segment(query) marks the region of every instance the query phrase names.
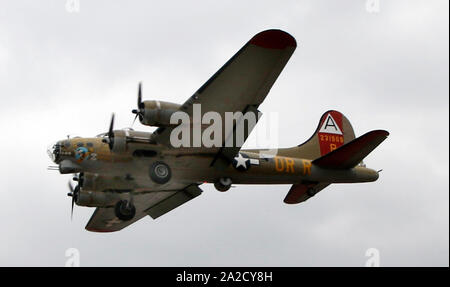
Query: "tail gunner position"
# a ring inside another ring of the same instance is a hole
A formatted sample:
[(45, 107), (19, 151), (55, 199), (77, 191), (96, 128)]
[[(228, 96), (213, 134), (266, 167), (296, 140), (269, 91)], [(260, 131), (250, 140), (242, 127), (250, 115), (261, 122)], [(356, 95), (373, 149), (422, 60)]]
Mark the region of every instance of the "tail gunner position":
[[(140, 84), (138, 94), (138, 107), (133, 112), (142, 124), (159, 128), (153, 133), (135, 131), (131, 129), (114, 130), (114, 114), (111, 120), (109, 131), (93, 138), (73, 138), (59, 141), (48, 148), (48, 154), (61, 174), (76, 174), (73, 180), (77, 182), (75, 188), (69, 183), (72, 205), (97, 207), (86, 227), (88, 231), (103, 232), (118, 231), (147, 215), (155, 219), (203, 193), (199, 186), (203, 183), (213, 183), (218, 191), (226, 191), (234, 184), (293, 184), (283, 201), (288, 204), (296, 204), (307, 200), (332, 183), (347, 183), (370, 182), (378, 180), (378, 172), (365, 167), (361, 161), (390, 134), (385, 130), (374, 130), (356, 138), (349, 120), (340, 112), (333, 110), (325, 112), (320, 119), (315, 133), (304, 143), (295, 147), (278, 149), (276, 156), (269, 156), (261, 150), (240, 150), (241, 144), (225, 145), (226, 140), (236, 139), (239, 126), (245, 124), (243, 118), (235, 118), (233, 128), (222, 132), (222, 146), (208, 146), (204, 144), (176, 147), (172, 144), (171, 135), (179, 125), (171, 123), (171, 116), (177, 112), (184, 112), (188, 118), (195, 118), (195, 104), (201, 104), (201, 117), (213, 111), (225, 119), (225, 112), (259, 114), (258, 108), (296, 48), (296, 41), (292, 36), (280, 30), (267, 30), (256, 35), (247, 43), (191, 97), (181, 105), (159, 101), (143, 101)], [(193, 125), (187, 129), (191, 136), (189, 142), (195, 141), (196, 132)], [(245, 142), (253, 127), (247, 126), (243, 136)], [(209, 125), (201, 124), (200, 135), (208, 130)]]

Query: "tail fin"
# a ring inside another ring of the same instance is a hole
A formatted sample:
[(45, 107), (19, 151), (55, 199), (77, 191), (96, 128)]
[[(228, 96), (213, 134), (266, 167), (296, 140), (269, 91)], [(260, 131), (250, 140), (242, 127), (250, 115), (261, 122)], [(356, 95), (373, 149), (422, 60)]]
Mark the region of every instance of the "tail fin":
[(302, 158), (314, 160), (323, 156), (351, 141), (355, 139), (355, 135), (352, 127), (348, 119), (341, 113), (334, 110), (329, 110), (321, 116), (318, 127), (312, 136), (305, 142), (296, 147), (280, 149), (278, 151), (278, 156), (284, 156)]

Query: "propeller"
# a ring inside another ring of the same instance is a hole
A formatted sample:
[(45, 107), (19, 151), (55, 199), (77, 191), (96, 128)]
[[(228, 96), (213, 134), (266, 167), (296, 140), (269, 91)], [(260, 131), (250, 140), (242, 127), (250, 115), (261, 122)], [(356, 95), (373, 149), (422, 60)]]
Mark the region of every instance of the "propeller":
[(114, 134), (113, 130), (114, 124), (114, 119), (115, 117), (114, 112), (112, 115), (110, 124), (108, 133), (108, 137), (109, 141), (108, 142), (109, 148), (112, 150), (114, 143)]
[(102, 142), (107, 143), (108, 143), (110, 150), (114, 149), (113, 148), (114, 142), (114, 133), (113, 129), (114, 125), (114, 119), (115, 117), (114, 112), (112, 115), (110, 124), (109, 129), (107, 135), (108, 139), (103, 139)]
[(138, 96), (137, 105), (138, 109), (133, 109), (132, 112), (133, 114), (137, 114), (136, 115), (133, 121), (132, 125), (134, 125), (135, 120), (139, 117), (143, 117), (143, 113), (144, 113), (143, 109), (142, 96), (142, 83), (140, 82), (138, 86)]
[(80, 190), (79, 185), (77, 185), (74, 189), (73, 187), (70, 181), (69, 180), (68, 185), (70, 191), (67, 195), (71, 197), (72, 197), (71, 208), (71, 221), (73, 217), (74, 202), (75, 203), (78, 197), (78, 194)]

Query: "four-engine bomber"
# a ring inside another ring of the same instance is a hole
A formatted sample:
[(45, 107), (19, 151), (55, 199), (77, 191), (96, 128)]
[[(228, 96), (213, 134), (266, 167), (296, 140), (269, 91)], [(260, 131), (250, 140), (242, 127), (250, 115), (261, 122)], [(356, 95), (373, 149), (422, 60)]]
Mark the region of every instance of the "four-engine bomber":
[[(74, 205), (97, 207), (86, 227), (88, 231), (103, 232), (118, 231), (147, 215), (155, 219), (198, 196), (202, 193), (200, 185), (211, 182), (221, 192), (228, 191), (233, 184), (291, 184), (290, 189), (284, 199), (286, 204), (298, 204), (314, 196), (323, 189), (333, 183), (371, 182), (378, 179), (380, 173), (365, 166), (361, 161), (390, 134), (383, 130), (374, 130), (356, 138), (351, 124), (343, 114), (334, 110), (329, 110), (322, 115), (316, 130), (307, 141), (297, 146), (277, 149), (275, 153), (264, 150), (241, 150), (242, 143), (247, 139), (254, 125), (250, 125), (247, 116), (251, 115), (258, 119), (261, 113), (258, 109), (296, 48), (296, 41), (292, 36), (282, 30), (267, 30), (256, 35), (247, 43), (222, 67), (182, 105), (160, 101), (142, 101), (142, 86), (139, 84), (137, 106), (132, 112), (141, 124), (158, 127), (153, 133), (135, 131), (131, 129), (114, 129), (114, 113), (108, 131), (92, 138), (70, 138), (58, 141), (50, 146), (47, 152), (61, 174), (74, 174), (75, 186), (69, 182), (69, 195), (72, 199), (72, 213)], [(190, 120), (189, 124), (171, 120), (175, 113), (180, 113)], [(226, 113), (233, 113), (232, 126), (218, 131), (214, 128), (226, 126)], [(179, 146), (172, 141), (181, 136), (188, 136), (187, 144)], [(219, 134), (221, 139), (211, 145), (203, 140)], [(185, 133), (174, 134), (181, 126)], [(238, 138), (244, 139), (239, 145)], [(209, 119), (199, 121), (195, 118)]]

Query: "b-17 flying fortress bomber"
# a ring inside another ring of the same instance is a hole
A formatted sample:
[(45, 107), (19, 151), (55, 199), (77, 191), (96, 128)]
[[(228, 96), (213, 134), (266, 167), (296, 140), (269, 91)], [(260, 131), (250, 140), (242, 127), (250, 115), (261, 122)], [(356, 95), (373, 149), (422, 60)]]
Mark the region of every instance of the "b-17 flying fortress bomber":
[(217, 191), (226, 191), (234, 184), (292, 184), (283, 201), (288, 204), (297, 204), (309, 199), (332, 183), (352, 183), (377, 181), (379, 173), (361, 163), (365, 157), (390, 135), (386, 130), (373, 130), (357, 138), (349, 121), (341, 112), (330, 110), (323, 114), (313, 135), (305, 143), (289, 148), (281, 148), (272, 153), (265, 150), (240, 150), (260, 116), (259, 107), (296, 48), (296, 41), (292, 36), (282, 30), (267, 30), (256, 35), (247, 43), (222, 67), (182, 105), (162, 101), (142, 100), (142, 89), (139, 83), (137, 109), (132, 111), (143, 125), (158, 127), (153, 133), (128, 129), (114, 130), (114, 114), (107, 132), (92, 138), (70, 138), (59, 141), (49, 147), (48, 154), (61, 174), (75, 174), (76, 187), (69, 183), (72, 211), (74, 204), (97, 208), (85, 228), (96, 233), (118, 231), (148, 215), (155, 219), (198, 196), (202, 193), (200, 186), (204, 183), (213, 183)]

